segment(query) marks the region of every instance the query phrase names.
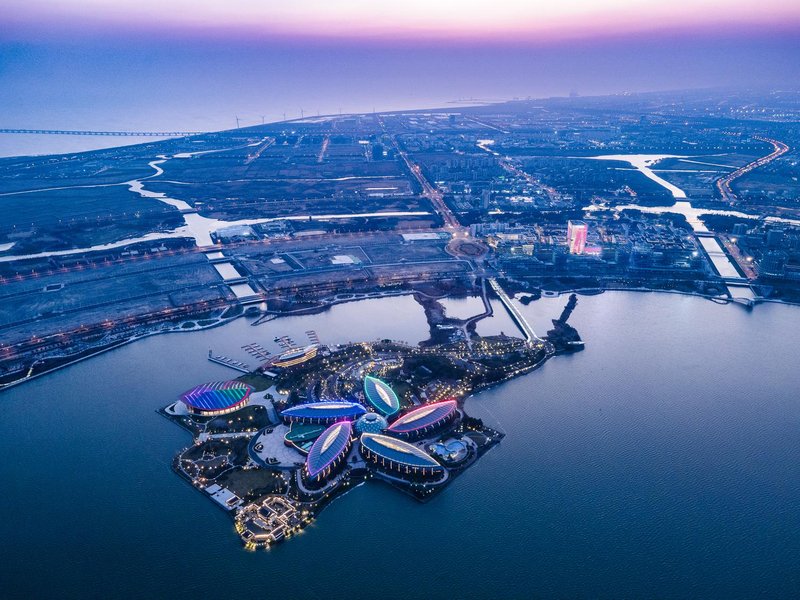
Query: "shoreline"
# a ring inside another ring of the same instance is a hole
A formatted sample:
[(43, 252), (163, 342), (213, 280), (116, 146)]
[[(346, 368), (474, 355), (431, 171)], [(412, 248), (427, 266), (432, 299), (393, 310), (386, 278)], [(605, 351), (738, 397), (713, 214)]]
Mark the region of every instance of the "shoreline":
[[(429, 483), (407, 480), (373, 466), (355, 464), (331, 480), (332, 487), (320, 488), (318, 496), (301, 486), (298, 466), (272, 465), (254, 455), (254, 444), (266, 429), (269, 433), (276, 423), (271, 422), (257, 431), (242, 430), (241, 435), (245, 437), (249, 463), (254, 462), (267, 471), (289, 474), (287, 488), (260, 495), (255, 498), (244, 495), (237, 497), (237, 504), (228, 507), (217, 501), (218, 508), (227, 513), (234, 523), (247, 551), (273, 547), (299, 533), (317, 520), (329, 505), (355, 488), (371, 480), (376, 480), (422, 503), (427, 503), (446, 489), (456, 479), (505, 438), (506, 433), (495, 426), (486, 426), (479, 419), (479, 425), (473, 428), (484, 436), (484, 442), (473, 443), (474, 452), (459, 462), (451, 464), (440, 462), (445, 469), (443, 480)], [(268, 541), (256, 541), (243, 535), (239, 524), (243, 514), (270, 498), (282, 499), (294, 505), (296, 511), (308, 511), (309, 516), (295, 523), (290, 534)], [(458, 398), (459, 421), (448, 425), (426, 440), (443, 439), (453, 435), (460, 439), (461, 420), (469, 418), (464, 405), (483, 390), (499, 387), (511, 380), (528, 375), (559, 354), (550, 342), (544, 342), (537, 359), (532, 364), (506, 374), (503, 378), (474, 385), (465, 396)], [(207, 498), (211, 485), (222, 485), (217, 480), (226, 472), (210, 476), (209, 480), (196, 480), (180, 465), (185, 453), (194, 447), (191, 443), (176, 454), (171, 463), (171, 471)], [(155, 411), (189, 433), (196, 446), (202, 435), (188, 427), (180, 418), (176, 418), (163, 407)], [(239, 463), (231, 463), (231, 469), (239, 468)], [(355, 450), (348, 450), (349, 458)], [(412, 346), (403, 346), (407, 352)], [(356, 461), (347, 458), (347, 464)], [(248, 470), (247, 462), (241, 468)], [(229, 435), (239, 435), (237, 431)], [(294, 479), (296, 487), (291, 486)]]
[[(102, 354), (151, 336), (173, 333), (189, 333), (211, 329), (225, 325), (239, 318), (248, 316), (242, 313), (206, 326), (201, 326), (190, 329), (181, 329), (179, 322), (174, 329), (149, 332), (99, 348), (86, 355), (69, 360), (45, 371), (4, 384), (0, 388), (0, 394), (7, 390)], [(601, 294), (607, 292), (660, 293), (694, 297), (711, 301), (717, 304), (741, 304), (730, 298), (725, 299), (693, 292), (640, 287), (636, 288), (615, 287), (603, 288), (591, 287), (593, 288), (575, 288), (564, 290), (546, 290), (555, 298), (566, 294), (575, 293), (581, 296)], [(396, 292), (383, 295), (337, 299), (317, 306), (304, 308), (293, 311), (267, 311), (260, 316), (272, 315), (271, 321), (286, 317), (318, 314), (340, 304), (375, 299), (388, 298), (415, 294), (414, 290)], [(800, 308), (800, 303), (777, 299), (759, 298), (753, 301), (754, 305), (764, 303), (779, 304)], [(448, 298), (447, 295), (436, 299)], [(522, 294), (527, 292), (516, 292)]]

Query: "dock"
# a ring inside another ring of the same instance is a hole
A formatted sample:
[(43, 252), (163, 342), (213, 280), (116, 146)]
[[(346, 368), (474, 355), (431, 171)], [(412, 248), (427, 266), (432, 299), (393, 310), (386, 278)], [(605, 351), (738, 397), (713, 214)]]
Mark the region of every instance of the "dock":
[(222, 355), (218, 356), (213, 355), (212, 351), (209, 349), (208, 358), (209, 361), (222, 365), (243, 373), (250, 373), (252, 370), (249, 365)]

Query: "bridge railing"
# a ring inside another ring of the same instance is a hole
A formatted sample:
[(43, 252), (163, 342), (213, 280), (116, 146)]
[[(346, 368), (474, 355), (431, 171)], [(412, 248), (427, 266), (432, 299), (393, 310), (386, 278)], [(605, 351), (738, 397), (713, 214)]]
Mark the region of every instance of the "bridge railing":
[(489, 278), (489, 282), (492, 288), (498, 296), (515, 322), (520, 328), (528, 343), (532, 343), (536, 341), (541, 341), (533, 329), (523, 316), (513, 304), (508, 296), (499, 284), (494, 278)]
[(65, 135), (88, 136), (117, 136), (140, 137), (186, 137), (200, 135), (206, 132), (172, 131), (161, 132), (153, 131), (103, 131), (81, 130), (61, 130), (39, 129), (0, 129), (0, 134), (21, 134), (44, 135)]

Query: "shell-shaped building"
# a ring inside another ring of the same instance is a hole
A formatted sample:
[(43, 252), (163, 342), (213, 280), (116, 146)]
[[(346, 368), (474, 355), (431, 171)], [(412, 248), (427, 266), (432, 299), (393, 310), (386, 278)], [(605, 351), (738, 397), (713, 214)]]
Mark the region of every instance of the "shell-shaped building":
[(264, 368), (279, 367), (286, 368), (301, 364), (317, 356), (319, 347), (316, 343), (302, 348), (289, 350), (276, 357), (264, 365)]
[(298, 405), (287, 409), (281, 412), (282, 418), (289, 423), (296, 422), (315, 424), (331, 424), (341, 420), (353, 421), (367, 412), (361, 404), (341, 401), (332, 401), (330, 402), (317, 402)]
[(340, 421), (330, 426), (319, 436), (310, 449), (304, 466), (303, 475), (308, 482), (320, 483), (333, 474), (344, 462), (352, 444), (352, 421)]
[(388, 432), (403, 438), (410, 439), (422, 437), (443, 426), (453, 420), (457, 413), (457, 404), (455, 400), (450, 400), (421, 406), (412, 410), (401, 416), (389, 426)]
[(381, 380), (375, 377), (367, 375), (364, 379), (364, 393), (367, 400), (376, 411), (385, 417), (389, 417), (395, 414), (399, 409), (399, 400), (396, 394), (388, 384)]
[(364, 458), (378, 468), (390, 474), (412, 480), (427, 480), (439, 478), (445, 471), (444, 467), (438, 463), (435, 459), (419, 448), (406, 442), (389, 436), (379, 434), (363, 433), (360, 439), (360, 450)]

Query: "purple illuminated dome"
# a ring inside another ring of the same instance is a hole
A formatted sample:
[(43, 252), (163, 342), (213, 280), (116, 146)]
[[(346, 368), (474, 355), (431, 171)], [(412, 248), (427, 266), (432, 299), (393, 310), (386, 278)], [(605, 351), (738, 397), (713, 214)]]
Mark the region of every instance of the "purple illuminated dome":
[(309, 450), (304, 469), (304, 475), (307, 480), (314, 482), (321, 482), (332, 474), (344, 461), (351, 447), (352, 423), (348, 421), (341, 421), (330, 426), (319, 436)]

